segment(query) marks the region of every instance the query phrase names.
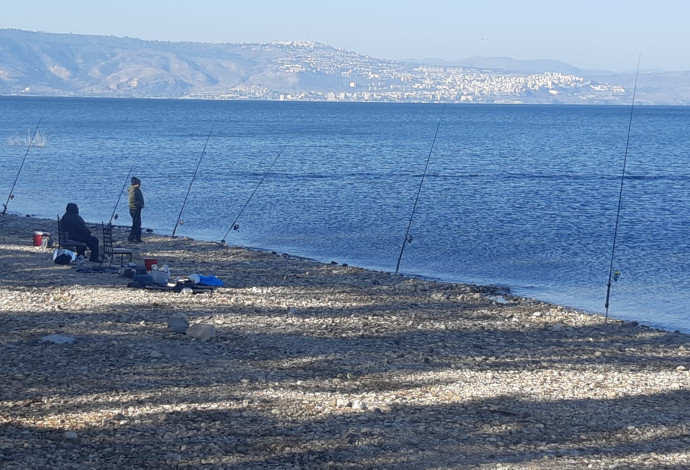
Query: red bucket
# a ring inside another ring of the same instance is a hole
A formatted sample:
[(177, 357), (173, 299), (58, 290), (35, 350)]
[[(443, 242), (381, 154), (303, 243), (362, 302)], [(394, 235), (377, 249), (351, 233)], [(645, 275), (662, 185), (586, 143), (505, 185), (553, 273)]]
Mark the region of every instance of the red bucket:
[(33, 234), (33, 246), (36, 247), (47, 246), (49, 238), (50, 238), (50, 233), (46, 232), (38, 231), (34, 231)]
[(156, 259), (144, 259), (144, 261), (145, 267), (147, 271), (151, 271), (153, 265), (158, 264), (158, 260)]

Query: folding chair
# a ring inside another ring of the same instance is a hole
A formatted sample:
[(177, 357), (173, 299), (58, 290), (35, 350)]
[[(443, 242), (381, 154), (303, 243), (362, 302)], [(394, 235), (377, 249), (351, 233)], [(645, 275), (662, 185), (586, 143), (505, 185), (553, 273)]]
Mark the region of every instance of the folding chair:
[(120, 256), (120, 266), (123, 266), (124, 262), (124, 257), (127, 255), (130, 263), (133, 258), (133, 251), (127, 248), (113, 247), (113, 227), (111, 223), (107, 224), (102, 223), (104, 256), (110, 256), (110, 265), (111, 267), (115, 256)]

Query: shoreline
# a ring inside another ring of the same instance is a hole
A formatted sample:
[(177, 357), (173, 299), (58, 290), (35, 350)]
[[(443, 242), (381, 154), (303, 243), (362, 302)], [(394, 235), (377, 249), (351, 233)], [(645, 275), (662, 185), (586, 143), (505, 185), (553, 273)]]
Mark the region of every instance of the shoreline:
[[(546, 292), (543, 299), (539, 294), (532, 295), (525, 291), (534, 290), (528, 286), (517, 288), (513, 285), (493, 282), (485, 283), (468, 281), (458, 281), (441, 277), (410, 273), (400, 273), (403, 277), (447, 284), (483, 286), (507, 291), (508, 295), (559, 306), (566, 309), (590, 315), (605, 316), (604, 312), (593, 307), (582, 306), (577, 307), (558, 300), (557, 295), (555, 299), (550, 299)], [(335, 263), (381, 273), (394, 274), (394, 272), (376, 268), (372, 265), (328, 260), (326, 255), (320, 258), (307, 255), (297, 255), (287, 252), (281, 252), (271, 247), (257, 247), (241, 245), (224, 244), (216, 240), (179, 235), (175, 238), (193, 240), (200, 243), (206, 243), (238, 248), (252, 251), (285, 254), (291, 257), (303, 259), (324, 264)], [(608, 316), (609, 320), (616, 320), (638, 324), (642, 324), (650, 328), (670, 332), (677, 332), (690, 335), (690, 329), (671, 325), (658, 324), (642, 319), (636, 319), (637, 315), (630, 316), (613, 314)], [(8, 215), (41, 221), (48, 224), (56, 225), (52, 219), (37, 215), (9, 212)], [(155, 236), (163, 239), (171, 237), (154, 232), (152, 228), (145, 228), (143, 234), (145, 236)], [(129, 230), (130, 225), (119, 225), (113, 224), (115, 230)], [(86, 221), (88, 225), (94, 227), (100, 232), (100, 223)]]
[[(504, 294), (496, 287), (446, 283), (210, 242), (145, 233), (143, 245), (125, 245), (138, 251), (137, 259), (154, 258), (170, 266), (171, 275), (216, 274), (225, 284), (213, 292), (189, 294), (126, 287), (129, 279), (110, 272), (79, 272), (75, 266), (54, 265), (50, 250), (32, 246), (32, 230), (55, 231), (56, 220), (7, 215), (0, 219), (0, 259), (4, 276), (0, 288), (0, 356), (0, 466), (12, 470), (31, 468), (276, 468), (480, 468), (484, 469), (681, 468), (690, 460), (690, 336), (581, 312), (541, 301)], [(170, 320), (183, 316), (190, 324), (212, 325), (215, 334), (206, 341), (170, 330)], [(116, 242), (122, 245), (127, 233), (115, 230)]]
[[(269, 248), (227, 244), (218, 241), (192, 238), (184, 235), (173, 238), (169, 236), (160, 234), (147, 227), (141, 235), (155, 238), (158, 242), (185, 240), (199, 244), (244, 250), (250, 252), (263, 253), (277, 255), (319, 264), (333, 264), (397, 277), (393, 272), (370, 267), (338, 262), (334, 260), (328, 261), (318, 259), (313, 257), (282, 252)], [(493, 283), (488, 284), (460, 282), (429, 276), (402, 273), (398, 276), (407, 279), (416, 279), (427, 282), (461, 286), (470, 286), (491, 291), (495, 297), (505, 296), (526, 301), (542, 303), (582, 314), (605, 318), (605, 314), (601, 312), (575, 307), (552, 301), (514, 293), (513, 286)], [(661, 325), (648, 324), (643, 321), (625, 319), (609, 316), (607, 321), (614, 321), (640, 325), (650, 329), (672, 333), (678, 333), (690, 336), (690, 331), (685, 331)], [(40, 224), (54, 226), (51, 232), (53, 236), (57, 229), (55, 220), (35, 215), (8, 212), (7, 216), (36, 221)], [(101, 224), (87, 221), (87, 225), (92, 229), (92, 233), (102, 241), (102, 235), (100, 234)], [(134, 248), (135, 252), (145, 252), (144, 247), (121, 241), (120, 246)], [(114, 231), (128, 231), (130, 225), (113, 225)], [(139, 256), (139, 264), (143, 264), (143, 257)], [(501, 302), (500, 297), (496, 302)], [(52, 240), (56, 240), (55, 235)]]

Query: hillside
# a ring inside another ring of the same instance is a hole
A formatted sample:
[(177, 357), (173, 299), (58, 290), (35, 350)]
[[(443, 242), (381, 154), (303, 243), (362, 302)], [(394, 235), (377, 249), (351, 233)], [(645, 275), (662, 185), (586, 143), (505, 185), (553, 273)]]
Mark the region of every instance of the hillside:
[[(403, 62), (377, 59), (310, 41), (243, 44), (176, 43), (103, 36), (47, 33), (2, 29), (0, 33), (0, 95), (17, 95), (223, 99), (417, 102), (542, 103), (593, 104), (629, 104), (632, 97), (634, 74), (618, 75), (605, 72), (587, 72), (557, 61), (518, 61), (507, 58), (475, 58), (454, 62), (431, 60)], [(636, 100), (641, 104), (687, 105), (690, 101), (690, 72), (657, 72), (640, 75)]]

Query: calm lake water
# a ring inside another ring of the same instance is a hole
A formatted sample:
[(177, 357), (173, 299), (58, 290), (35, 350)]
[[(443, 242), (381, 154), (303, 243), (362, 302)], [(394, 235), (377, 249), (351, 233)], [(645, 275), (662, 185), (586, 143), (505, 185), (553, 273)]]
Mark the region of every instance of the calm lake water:
[[(26, 140), (38, 123), (45, 146), (31, 148), (16, 184), (8, 211), (54, 218), (70, 202), (77, 202), (86, 220), (106, 223), (114, 212), (120, 216), (114, 223), (130, 224), (125, 195), (115, 208), (129, 171), (140, 178), (147, 205), (143, 215), (144, 226), (163, 234), (171, 234), (187, 196), (175, 234), (309, 257), (394, 272), (411, 215), (410, 239), (400, 263), (400, 273), (449, 281), (508, 286), (512, 292), (594, 312), (603, 312), (631, 107), (603, 106), (544, 106), (369, 104), (84, 99), (0, 97), (0, 196), (5, 203), (26, 151)], [(687, 154), (690, 147), (690, 107), (634, 107), (614, 264), (621, 276), (611, 289), (610, 316), (690, 333), (690, 173)], [(239, 230), (230, 230), (239, 213)]]

